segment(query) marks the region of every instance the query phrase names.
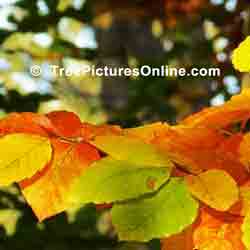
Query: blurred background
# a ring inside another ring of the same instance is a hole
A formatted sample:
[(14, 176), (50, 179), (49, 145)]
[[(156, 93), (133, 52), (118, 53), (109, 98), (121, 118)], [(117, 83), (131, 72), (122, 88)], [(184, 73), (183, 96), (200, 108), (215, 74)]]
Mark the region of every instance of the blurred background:
[[(108, 123), (130, 127), (162, 120), (172, 124), (205, 106), (222, 104), (232, 95), (240, 91), (240, 76), (233, 70), (230, 60), (232, 51), (244, 37), (250, 33), (250, 0), (244, 0), (77, 0), (0, 0), (0, 118), (11, 112), (20, 112), (27, 111), (45, 113), (56, 110), (68, 110), (77, 113), (82, 120), (97, 124)], [(98, 211), (91, 205), (69, 211), (39, 224), (15, 186), (0, 189), (0, 250), (106, 250), (110, 249), (121, 250), (159, 250), (159, 240), (145, 244), (117, 242), (115, 233), (112, 227), (109, 214), (106, 210)], [(221, 77), (206, 78), (140, 77), (135, 78), (117, 77), (98, 78), (90, 75), (57, 77), (50, 72), (49, 64), (79, 67), (86, 65), (117, 67), (138, 67), (145, 64), (153, 66), (166, 65), (170, 67), (200, 68), (219, 67), (221, 71)], [(32, 65), (40, 65), (43, 71), (40, 77), (32, 77), (29, 71)]]

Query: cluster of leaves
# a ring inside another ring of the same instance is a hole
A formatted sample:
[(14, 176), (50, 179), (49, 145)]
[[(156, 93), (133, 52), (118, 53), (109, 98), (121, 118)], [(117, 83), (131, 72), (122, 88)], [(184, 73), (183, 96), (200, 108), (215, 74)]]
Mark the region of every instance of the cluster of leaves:
[[(105, 204), (111, 209), (112, 221), (120, 240), (135, 241), (148, 241), (155, 238), (167, 238), (162, 241), (163, 249), (189, 249), (239, 250), (250, 249), (250, 198), (249, 150), (250, 136), (248, 131), (250, 90), (246, 89), (222, 106), (209, 108), (191, 116), (174, 126), (163, 123), (159, 123), (128, 129), (107, 125), (97, 126), (82, 122), (74, 113), (62, 111), (41, 115), (33, 113), (13, 113), (0, 121), (0, 166), (2, 170), (0, 176), (0, 185), (8, 185), (14, 182), (18, 182), (25, 198), (40, 221), (66, 210), (75, 205), (93, 203), (97, 205)], [(234, 53), (233, 60), (235, 67), (242, 71), (249, 71), (245, 67), (249, 60), (249, 54), (245, 57), (245, 52), (250, 49), (248, 37)]]

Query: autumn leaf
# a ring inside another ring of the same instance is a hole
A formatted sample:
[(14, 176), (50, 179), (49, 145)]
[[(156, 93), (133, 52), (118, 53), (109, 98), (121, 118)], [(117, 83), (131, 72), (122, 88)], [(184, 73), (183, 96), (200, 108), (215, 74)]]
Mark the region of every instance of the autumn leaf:
[(42, 172), (37, 174), (31, 178), (20, 183), (21, 190), (25, 198), (32, 208), (38, 218), (41, 221), (46, 218), (50, 217), (67, 209), (69, 205), (67, 200), (67, 196), (70, 187), (73, 180), (81, 175), (84, 169), (88, 167), (92, 162), (99, 159), (99, 154), (95, 148), (86, 143), (72, 143), (60, 140), (61, 139), (52, 139), (51, 141), (54, 153), (52, 161)]
[(218, 132), (211, 129), (203, 128), (192, 128), (184, 126), (175, 126), (170, 128), (163, 133), (155, 138), (152, 142), (158, 148), (163, 152), (173, 161), (191, 173), (200, 173), (203, 169), (210, 168), (214, 165), (214, 159), (216, 159), (216, 153), (214, 149), (225, 139), (224, 135)]
[(24, 179), (32, 176), (38, 171), (44, 168), (46, 164), (50, 161), (52, 153), (51, 145), (48, 139), (39, 136), (23, 134), (11, 134), (0, 138), (0, 167), (1, 171), (0, 178), (0, 185), (9, 185), (14, 182), (18, 182)]
[(35, 134), (43, 136), (48, 136), (48, 130), (52, 130), (51, 124), (49, 120), (46, 116), (41, 115), (32, 113), (11, 113), (6, 117), (0, 120), (0, 135), (4, 135), (14, 133), (20, 133)]
[(248, 213), (244, 219), (241, 229), (243, 233), (242, 240), (246, 248), (246, 250), (249, 250), (250, 248), (250, 211), (249, 209)]
[(112, 209), (112, 219), (114, 226), (117, 231), (120, 240), (137, 241), (148, 241), (154, 238), (158, 238), (167, 237), (179, 233), (184, 229), (193, 223), (197, 215), (198, 209), (198, 204), (191, 196), (182, 178), (173, 178), (155, 194), (150, 197), (143, 198), (128, 202), (114, 205)]
[(246, 216), (250, 210), (250, 187), (246, 187), (242, 186), (244, 187), (240, 187), (240, 196), (238, 202), (233, 205), (228, 212), (234, 215), (241, 216)]
[(187, 176), (186, 179), (190, 192), (197, 198), (203, 202), (211, 207), (220, 211), (225, 211), (229, 209), (232, 205), (238, 201), (239, 197), (239, 190), (236, 183), (233, 178), (224, 171), (215, 169), (213, 169), (195, 176)]
[(118, 160), (124, 160), (134, 164), (139, 165), (161, 167), (171, 167), (172, 163), (165, 154), (163, 154), (153, 145), (145, 143), (137, 138), (122, 136), (108, 135), (110, 136), (100, 136), (96, 137), (92, 143), (96, 147), (100, 150)]
[(250, 89), (244, 89), (240, 94), (232, 97), (230, 101), (226, 102), (225, 104), (218, 107), (213, 107), (207, 108), (195, 114), (190, 116), (180, 123), (183, 125), (191, 127), (204, 127), (216, 129), (220, 130), (225, 129), (229, 126), (235, 124), (239, 122), (244, 122), (249, 119), (250, 115), (250, 108), (249, 104), (250, 100)]
[(195, 247), (194, 249), (205, 250), (245, 250), (242, 240), (242, 231), (241, 233), (242, 218), (237, 216), (233, 216), (227, 213), (216, 212), (216, 211), (211, 209), (205, 208), (200, 209), (200, 216), (198, 224), (195, 227), (193, 238), (194, 243)]
[(80, 118), (75, 114), (71, 112), (63, 111), (56, 111), (48, 114), (47, 115), (47, 116), (51, 123), (53, 127), (53, 131), (57, 136), (64, 137), (72, 138), (75, 137), (80, 137), (81, 133), (82, 125)]
[(180, 125), (177, 126), (169, 127), (169, 129), (164, 131), (163, 133), (152, 140), (152, 142), (160, 151), (165, 153), (171, 160), (180, 166), (186, 171), (193, 174), (198, 174), (204, 171), (212, 169), (220, 169), (225, 171), (233, 177), (237, 183), (242, 184), (249, 178), (249, 174), (247, 170), (240, 161), (240, 157), (239, 150), (243, 137), (240, 133), (230, 135), (226, 135), (221, 131), (215, 129), (203, 127), (191, 127)]
[(96, 137), (100, 136), (104, 136), (117, 135), (117, 136), (122, 135), (123, 130), (119, 126), (111, 125), (105, 125), (107, 124), (101, 125), (95, 125), (87, 123), (82, 123), (81, 133), (81, 137), (88, 141), (93, 141)]
[(233, 53), (232, 60), (234, 67), (241, 72), (250, 72), (250, 36), (248, 36), (234, 51)]
[(148, 143), (149, 143), (155, 138), (162, 135), (165, 131), (167, 131), (170, 127), (168, 124), (160, 122), (156, 122), (156, 123), (146, 125), (138, 127), (126, 129), (123, 130), (123, 134), (127, 136), (136, 137)]
[(109, 203), (131, 199), (137, 198), (144, 194), (151, 193), (157, 190), (167, 181), (170, 176), (170, 168), (155, 168), (154, 166), (140, 165), (139, 166), (125, 161), (120, 161), (113, 159), (110, 157), (106, 157), (93, 163), (90, 168), (86, 169), (81, 176), (81, 177), (76, 180), (70, 192), (70, 199), (72, 203), (94, 203), (96, 204)]
[(240, 150), (239, 148), (240, 156), (239, 155), (240, 159), (240, 160), (243, 165), (244, 163), (244, 165), (249, 172), (250, 168), (250, 133), (246, 133), (248, 134), (245, 134), (240, 145)]
[(161, 250), (194, 250), (193, 237), (193, 233), (194, 229), (193, 224), (186, 229), (180, 233), (178, 234), (176, 234), (168, 238), (163, 238), (165, 239), (161, 240)]

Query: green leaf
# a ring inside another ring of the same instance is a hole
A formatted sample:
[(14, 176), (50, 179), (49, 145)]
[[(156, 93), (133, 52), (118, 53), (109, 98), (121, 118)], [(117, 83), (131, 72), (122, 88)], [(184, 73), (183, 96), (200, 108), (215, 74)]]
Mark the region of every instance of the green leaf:
[(120, 240), (137, 241), (148, 241), (154, 238), (160, 238), (167, 237), (179, 233), (188, 226), (193, 223), (197, 215), (198, 209), (198, 203), (193, 199), (189, 193), (183, 178), (172, 178), (169, 182), (161, 188), (159, 192), (150, 197), (145, 198), (132, 201), (122, 204), (117, 204), (112, 207), (112, 220), (118, 234)]
[(112, 157), (107, 157), (94, 163), (87, 169), (86, 169), (82, 175), (74, 184), (70, 193), (69, 202), (72, 203), (95, 203), (97, 204), (108, 203), (136, 198), (144, 194), (153, 192), (159, 189), (170, 177), (170, 169), (165, 167), (163, 168), (148, 167), (140, 166), (123, 161), (119, 161), (111, 158)]
[(163, 154), (152, 144), (148, 144), (136, 138), (129, 137), (123, 136), (112, 136), (100, 136), (96, 137), (93, 143), (97, 148), (118, 160), (124, 160), (128, 161), (132, 163), (145, 165), (150, 166), (156, 166), (160, 167), (167, 166), (169, 167), (173, 165), (170, 160)]
[(248, 213), (246, 217), (245, 216), (244, 221), (242, 225), (242, 229), (241, 227), (243, 233), (242, 240), (246, 248), (246, 250), (250, 250), (250, 213)]

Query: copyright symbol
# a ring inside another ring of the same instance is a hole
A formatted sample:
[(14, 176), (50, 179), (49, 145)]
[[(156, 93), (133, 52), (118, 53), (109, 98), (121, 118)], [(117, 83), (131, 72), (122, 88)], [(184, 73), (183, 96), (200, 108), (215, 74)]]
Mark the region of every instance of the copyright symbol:
[(35, 65), (30, 68), (30, 72), (33, 77), (38, 77), (42, 74), (42, 70), (40, 66), (36, 65)]

